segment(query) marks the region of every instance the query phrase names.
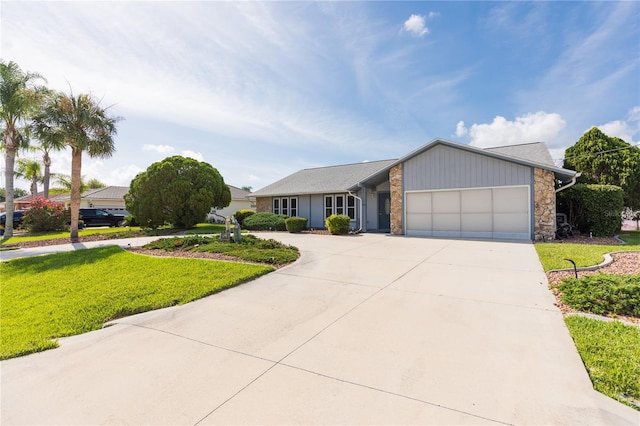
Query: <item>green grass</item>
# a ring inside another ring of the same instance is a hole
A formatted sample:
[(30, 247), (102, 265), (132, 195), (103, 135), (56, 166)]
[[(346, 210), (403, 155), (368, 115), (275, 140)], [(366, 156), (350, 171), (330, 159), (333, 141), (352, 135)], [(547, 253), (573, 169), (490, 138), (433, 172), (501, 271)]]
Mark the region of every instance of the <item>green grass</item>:
[(125, 251), (118, 247), (105, 247), (9, 261), (1, 264), (2, 271), (0, 317), (0, 360), (57, 347), (56, 338), (78, 334), (98, 329), (107, 321), (128, 315), (192, 301), (241, 283), (272, 271), (273, 267), (196, 259), (174, 258), (160, 258), (138, 255)]
[(200, 223), (193, 228), (186, 231), (186, 234), (190, 235), (195, 234), (220, 234), (226, 230), (226, 224), (218, 224)]
[(628, 245), (636, 245), (640, 246), (640, 231), (625, 231), (620, 234), (620, 238), (625, 241)]
[(625, 325), (618, 321), (607, 322), (576, 316), (567, 316), (565, 321), (596, 390), (614, 399), (640, 410), (640, 327)]
[(640, 238), (640, 233), (633, 233), (622, 235), (620, 237), (630, 244), (624, 245), (593, 245), (562, 243), (547, 243), (535, 244), (535, 247), (545, 271), (556, 269), (572, 268), (572, 264), (564, 259), (571, 259), (575, 261), (578, 267), (592, 266), (603, 262), (604, 258), (604, 254), (617, 251), (640, 250), (640, 243), (636, 240)]
[[(141, 236), (150, 236), (169, 235), (177, 232), (180, 230), (166, 227), (155, 229), (143, 229), (139, 227), (112, 227), (108, 228), (86, 228), (79, 231), (78, 235), (81, 237), (96, 235), (106, 235), (110, 238), (131, 238)], [(56, 231), (54, 232), (49, 232), (16, 236), (6, 239), (1, 239), (0, 244), (4, 245), (9, 244), (16, 244), (25, 242), (51, 240), (54, 239), (68, 240), (70, 236), (69, 231)]]

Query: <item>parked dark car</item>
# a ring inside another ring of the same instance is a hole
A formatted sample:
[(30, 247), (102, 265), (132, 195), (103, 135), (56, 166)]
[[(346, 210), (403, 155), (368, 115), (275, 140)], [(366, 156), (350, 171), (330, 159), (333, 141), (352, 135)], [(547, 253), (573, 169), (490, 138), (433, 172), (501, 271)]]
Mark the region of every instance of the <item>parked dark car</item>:
[[(23, 210), (14, 210), (13, 221), (13, 229), (15, 229), (19, 228), (22, 224), (23, 218), (25, 211)], [(0, 225), (3, 229), (4, 228), (6, 223), (6, 212), (2, 212), (4, 213), (0, 213)]]
[(119, 227), (126, 225), (125, 216), (121, 214), (114, 214), (102, 209), (88, 208), (80, 208), (80, 219), (84, 222), (84, 226), (109, 226), (113, 227), (117, 226)]

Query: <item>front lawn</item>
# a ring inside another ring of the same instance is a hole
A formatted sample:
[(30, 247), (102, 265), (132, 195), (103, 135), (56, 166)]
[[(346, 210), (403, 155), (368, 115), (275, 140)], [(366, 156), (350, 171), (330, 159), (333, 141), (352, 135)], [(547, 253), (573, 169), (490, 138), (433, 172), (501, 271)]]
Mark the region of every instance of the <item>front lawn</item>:
[(56, 338), (78, 334), (98, 329), (107, 321), (132, 314), (189, 302), (236, 285), (272, 271), (273, 267), (207, 260), (143, 256), (125, 251), (118, 247), (104, 247), (36, 257), (17, 259), (2, 263), (2, 281), (0, 285), (2, 300), (0, 308), (0, 360), (57, 347)]
[(628, 244), (624, 245), (595, 245), (563, 243), (545, 243), (535, 244), (536, 250), (545, 271), (556, 269), (562, 269), (571, 268), (573, 264), (563, 259), (571, 259), (575, 261), (578, 267), (583, 267), (596, 265), (604, 262), (604, 254), (619, 251), (629, 251), (640, 250), (640, 232), (636, 231), (628, 231), (619, 236)]
[(618, 321), (606, 322), (572, 315), (565, 318), (565, 322), (570, 331), (579, 353), (585, 365), (595, 389), (604, 394), (640, 411), (640, 328), (636, 326), (626, 325)]

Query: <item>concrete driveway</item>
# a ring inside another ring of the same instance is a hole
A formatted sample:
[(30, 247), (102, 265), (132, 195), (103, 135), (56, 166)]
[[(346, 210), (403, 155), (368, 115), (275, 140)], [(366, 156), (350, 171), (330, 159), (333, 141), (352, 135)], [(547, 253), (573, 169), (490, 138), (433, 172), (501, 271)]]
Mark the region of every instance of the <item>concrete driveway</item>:
[(594, 391), (554, 301), (532, 245), (525, 243), (406, 238), (371, 234), (346, 237), (281, 234), (266, 235), (300, 247), (304, 255), (296, 264), (227, 291), (190, 304), (120, 319), (102, 330), (61, 340), (61, 348), (1, 363), (1, 424), (501, 424), (640, 424), (640, 414)]

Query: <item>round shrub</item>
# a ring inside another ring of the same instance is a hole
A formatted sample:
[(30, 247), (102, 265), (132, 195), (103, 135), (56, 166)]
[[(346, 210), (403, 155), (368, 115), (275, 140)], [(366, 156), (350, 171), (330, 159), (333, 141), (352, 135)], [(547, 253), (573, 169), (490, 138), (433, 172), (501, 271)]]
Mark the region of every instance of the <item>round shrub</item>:
[(63, 203), (57, 203), (43, 197), (39, 196), (32, 199), (30, 209), (25, 212), (23, 220), (23, 226), (30, 232), (41, 232), (50, 231), (67, 230), (70, 219), (70, 211), (65, 209)]
[(325, 224), (327, 228), (331, 234), (346, 234), (349, 232), (350, 222), (351, 220), (349, 216), (345, 215), (335, 215), (335, 214), (328, 217)]
[(233, 215), (238, 222), (241, 226), (244, 226), (244, 219), (245, 219), (250, 216), (255, 214), (256, 212), (252, 210), (248, 209), (242, 209), (237, 211), (233, 214)]
[(291, 233), (297, 233), (302, 231), (306, 229), (307, 225), (307, 218), (299, 217), (291, 217), (287, 219), (286, 218), (285, 223), (287, 231)]
[(285, 221), (289, 216), (263, 212), (256, 213), (245, 218), (243, 222), (243, 228), (249, 230), (261, 230), (282, 231), (286, 231), (286, 226)]

